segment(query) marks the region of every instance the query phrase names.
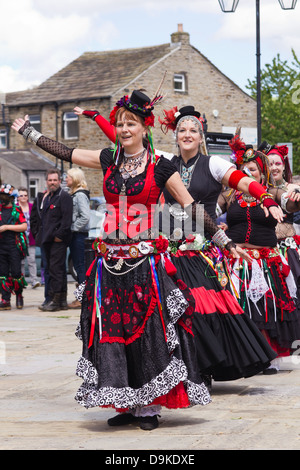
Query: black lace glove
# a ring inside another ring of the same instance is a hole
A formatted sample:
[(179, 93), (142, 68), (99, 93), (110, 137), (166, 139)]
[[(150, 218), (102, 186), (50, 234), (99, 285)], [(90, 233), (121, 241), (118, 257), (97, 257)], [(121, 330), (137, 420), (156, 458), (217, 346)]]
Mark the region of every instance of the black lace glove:
[(213, 220), (203, 207), (203, 205), (195, 201), (185, 209), (185, 211), (193, 221), (196, 225), (196, 231), (199, 233), (204, 230), (211, 235), (213, 242), (219, 247), (223, 249), (230, 250), (236, 247), (236, 246), (232, 240), (228, 238), (224, 231), (225, 230), (220, 229)]
[(72, 162), (72, 153), (74, 149), (72, 149), (59, 142), (53, 140), (45, 136), (36, 130), (31, 124), (29, 120), (26, 120), (24, 125), (18, 131), (24, 138), (27, 142), (29, 140), (34, 143), (43, 150), (60, 159), (70, 163)]

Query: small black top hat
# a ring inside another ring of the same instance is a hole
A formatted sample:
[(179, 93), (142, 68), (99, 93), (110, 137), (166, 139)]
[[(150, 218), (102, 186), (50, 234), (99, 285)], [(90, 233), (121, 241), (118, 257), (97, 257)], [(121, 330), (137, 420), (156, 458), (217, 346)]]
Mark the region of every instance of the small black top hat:
[(146, 117), (150, 116), (152, 111), (154, 108), (150, 103), (151, 101), (149, 97), (140, 91), (138, 90), (134, 90), (131, 95), (131, 97), (126, 99), (124, 96), (123, 103), (124, 107), (130, 111), (142, 117)]
[(273, 146), (266, 141), (263, 141), (259, 146), (257, 149), (259, 151), (267, 155), (269, 152), (273, 147)]
[(194, 106), (185, 106), (179, 109), (179, 111), (180, 115), (176, 116), (176, 125), (180, 119), (185, 116), (194, 116), (198, 118), (200, 118), (201, 114), (197, 111), (196, 112)]

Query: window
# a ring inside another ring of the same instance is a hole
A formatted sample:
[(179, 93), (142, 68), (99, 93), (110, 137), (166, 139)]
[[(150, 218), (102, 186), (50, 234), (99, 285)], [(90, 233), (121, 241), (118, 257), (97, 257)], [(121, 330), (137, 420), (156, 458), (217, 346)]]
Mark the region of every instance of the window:
[(76, 139), (79, 137), (78, 126), (78, 117), (75, 113), (71, 112), (65, 112), (63, 115), (63, 137), (66, 139)]
[(30, 179), (29, 182), (29, 200), (33, 200), (37, 197), (38, 189), (38, 180), (36, 179)]
[(31, 123), (34, 128), (39, 132), (41, 132), (41, 123), (40, 114), (34, 114), (36, 115), (31, 115), (29, 116), (30, 120)]
[(7, 133), (5, 129), (0, 129), (0, 148), (7, 148)]
[(186, 79), (185, 74), (174, 74), (174, 91), (181, 92), (185, 92), (186, 90)]

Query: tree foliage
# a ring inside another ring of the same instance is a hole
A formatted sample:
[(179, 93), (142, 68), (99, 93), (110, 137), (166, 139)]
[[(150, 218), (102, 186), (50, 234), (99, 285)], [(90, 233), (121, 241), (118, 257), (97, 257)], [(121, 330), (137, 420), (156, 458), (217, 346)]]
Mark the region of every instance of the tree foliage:
[[(297, 57), (295, 52), (292, 48), (293, 61), (289, 64), (286, 60), (282, 61), (279, 54), (273, 59), (271, 64), (266, 64), (261, 71), (261, 112), (262, 140), (267, 140), (271, 145), (281, 142), (291, 142), (293, 145), (293, 174), (300, 174), (300, 88), (300, 62)], [(247, 90), (248, 88), (252, 97), (256, 99), (257, 93), (257, 87), (256, 80), (248, 80)]]

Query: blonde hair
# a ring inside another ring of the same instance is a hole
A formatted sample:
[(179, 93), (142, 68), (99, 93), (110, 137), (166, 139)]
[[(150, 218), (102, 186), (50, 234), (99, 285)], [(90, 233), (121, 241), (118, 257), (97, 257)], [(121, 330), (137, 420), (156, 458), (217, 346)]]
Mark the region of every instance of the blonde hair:
[(72, 184), (70, 188), (70, 193), (72, 194), (79, 189), (87, 189), (87, 181), (86, 183), (84, 172), (79, 168), (72, 168), (67, 171), (68, 177), (69, 175), (72, 179)]

